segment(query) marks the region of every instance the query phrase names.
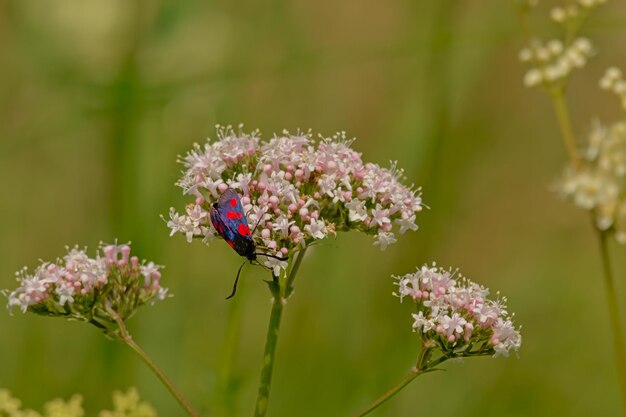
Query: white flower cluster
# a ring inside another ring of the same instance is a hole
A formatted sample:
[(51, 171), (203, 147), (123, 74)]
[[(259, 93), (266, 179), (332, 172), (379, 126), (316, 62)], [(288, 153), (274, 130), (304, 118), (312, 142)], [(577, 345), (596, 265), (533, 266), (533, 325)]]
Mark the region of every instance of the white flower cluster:
[(616, 95), (620, 101), (622, 109), (626, 111), (626, 80), (624, 80), (622, 72), (619, 68), (615, 67), (609, 67), (605, 73), (599, 84), (602, 89), (609, 91)]
[[(194, 238), (203, 238), (206, 243), (216, 236), (209, 215), (212, 205), (227, 188), (235, 189), (242, 197), (241, 201), (256, 243), (273, 253), (286, 255), (312, 242), (339, 231), (357, 230), (376, 235), (375, 244), (383, 250), (389, 245), (396, 242), (395, 229), (402, 233), (417, 229), (416, 214), (422, 210), (421, 192), (403, 184), (403, 172), (395, 167), (383, 168), (376, 164), (363, 162), (360, 154), (352, 149), (344, 133), (314, 141), (310, 132), (291, 134), (287, 131), (261, 142), (258, 131), (247, 133), (217, 126), (217, 141), (195, 146), (181, 161), (185, 168), (182, 178), (177, 183), (187, 195), (194, 196), (194, 203), (187, 205), (185, 214), (180, 214), (172, 207), (167, 224), (172, 234), (183, 233), (189, 242)], [(269, 259), (272, 267), (281, 262)]]
[(579, 168), (568, 167), (565, 171), (559, 186), (560, 191), (578, 206), (594, 213), (597, 225), (602, 230), (611, 230), (615, 232), (616, 239), (621, 243), (626, 243), (626, 122), (618, 122), (608, 128), (596, 122), (589, 136), (589, 144), (582, 154), (582, 164)]
[(560, 24), (568, 24), (584, 17), (584, 15), (594, 8), (606, 3), (606, 0), (578, 0), (565, 6), (558, 6), (551, 9), (550, 16), (552, 20)]
[(488, 299), (489, 290), (455, 273), (439, 268), (434, 265), (430, 267), (425, 265), (413, 273), (397, 277), (398, 293), (393, 293), (402, 300), (409, 296), (417, 305), (417, 313), (412, 314), (414, 320), (413, 329), (425, 340), (433, 341), (445, 356), (452, 357), (485, 355), (506, 356), (512, 351), (517, 351), (521, 345), (520, 328), (514, 326), (513, 315), (509, 315), (506, 309), (506, 298)]
[(116, 321), (110, 314), (111, 309), (123, 319), (130, 317), (138, 307), (149, 302), (165, 299), (168, 290), (160, 285), (161, 267), (152, 263), (140, 262), (136, 256), (130, 256), (131, 248), (127, 243), (123, 245), (107, 245), (102, 247), (103, 257), (99, 254), (94, 258), (90, 258), (84, 249), (76, 247), (68, 248), (68, 254), (54, 262), (42, 262), (31, 274), (26, 267), (15, 274), (20, 286), (8, 294), (8, 309), (18, 308), (24, 313), (28, 311), (47, 316), (59, 316), (91, 322), (102, 328), (107, 328)]
[(570, 46), (564, 46), (563, 42), (557, 39), (553, 39), (543, 43), (537, 39), (533, 40), (530, 46), (521, 50), (519, 55), (520, 61), (530, 63), (532, 66), (526, 73), (524, 77), (524, 83), (527, 87), (531, 87), (539, 85), (552, 86), (566, 79), (575, 68), (582, 68), (586, 64), (587, 60), (593, 53), (593, 47), (590, 40), (583, 37), (578, 37)]

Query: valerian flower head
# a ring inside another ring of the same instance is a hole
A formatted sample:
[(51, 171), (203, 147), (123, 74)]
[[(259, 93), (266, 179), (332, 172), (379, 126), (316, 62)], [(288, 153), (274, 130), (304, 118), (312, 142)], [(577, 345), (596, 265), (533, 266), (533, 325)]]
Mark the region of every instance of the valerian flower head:
[(185, 235), (188, 241), (198, 237), (208, 242), (217, 235), (208, 217), (212, 205), (227, 188), (235, 189), (239, 193), (256, 244), (267, 249), (269, 253), (287, 255), (338, 231), (358, 230), (376, 236), (376, 243), (382, 250), (396, 241), (395, 234), (417, 229), (416, 214), (423, 209), (420, 190), (403, 184), (403, 171), (393, 164), (389, 169), (376, 164), (363, 162), (360, 154), (351, 148), (352, 141), (347, 139), (345, 133), (339, 133), (330, 138), (313, 139), (310, 131), (293, 134), (286, 131), (263, 142), (258, 131), (247, 133), (217, 126), (218, 140), (201, 145), (196, 144), (190, 152), (181, 159), (184, 170), (177, 184), (188, 195), (194, 198), (182, 214), (171, 208), (167, 222), (172, 234), (179, 233)]
[(161, 267), (151, 262), (141, 261), (135, 256), (131, 256), (131, 249), (129, 244), (103, 245), (95, 258), (88, 257), (86, 250), (76, 246), (68, 249), (68, 254), (54, 262), (43, 262), (31, 273), (26, 267), (16, 273), (18, 288), (8, 293), (8, 306), (10, 310), (18, 308), (24, 313), (28, 311), (41, 315), (61, 317), (89, 322), (104, 330), (108, 334), (117, 327), (117, 320), (125, 320), (133, 315), (140, 306), (164, 299), (167, 295), (167, 289), (160, 285)]
[(505, 298), (497, 297), (494, 301), (488, 298), (489, 290), (463, 277), (459, 273), (439, 268), (425, 265), (413, 273), (394, 277), (399, 290), (394, 294), (402, 301), (407, 297), (416, 303), (416, 313), (412, 314), (413, 320), (413, 330), (419, 334), (423, 341), (438, 349), (444, 358), (490, 355), (495, 356), (508, 356), (511, 351), (517, 351), (521, 345), (520, 328), (513, 324), (513, 315), (508, 313)]
[(619, 122), (607, 127), (597, 122), (593, 126), (588, 138), (588, 145), (581, 153), (581, 163), (579, 167), (568, 166), (565, 170), (562, 178), (558, 184), (559, 191), (576, 205), (593, 213), (597, 225), (601, 230), (615, 232), (616, 239), (621, 243), (626, 243), (626, 122)]

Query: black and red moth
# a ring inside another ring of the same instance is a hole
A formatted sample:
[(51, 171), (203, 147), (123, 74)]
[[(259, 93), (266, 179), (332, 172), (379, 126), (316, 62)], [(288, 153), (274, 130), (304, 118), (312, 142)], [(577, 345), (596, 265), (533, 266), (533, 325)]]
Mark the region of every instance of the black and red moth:
[[(210, 210), (210, 215), (211, 221), (215, 229), (222, 238), (241, 256), (245, 257), (248, 261), (252, 262), (257, 260), (257, 255), (260, 255), (286, 261), (287, 258), (256, 252), (256, 246), (252, 238), (251, 233), (241, 202), (240, 197), (235, 190), (228, 187), (220, 196), (217, 202), (213, 204)], [(236, 279), (234, 283), (232, 292), (226, 299), (232, 298), (235, 295), (238, 281), (244, 263), (240, 266)]]

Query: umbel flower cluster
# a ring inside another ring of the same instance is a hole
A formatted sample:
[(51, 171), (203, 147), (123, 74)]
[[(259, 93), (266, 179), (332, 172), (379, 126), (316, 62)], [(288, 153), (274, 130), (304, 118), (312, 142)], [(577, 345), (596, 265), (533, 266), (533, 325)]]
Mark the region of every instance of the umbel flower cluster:
[(168, 224), (172, 234), (181, 233), (191, 242), (193, 238), (201, 238), (207, 243), (217, 235), (208, 218), (211, 206), (227, 188), (235, 189), (242, 197), (242, 203), (251, 229), (255, 230), (253, 238), (257, 244), (272, 253), (286, 255), (315, 241), (340, 231), (357, 230), (376, 236), (375, 244), (383, 250), (389, 245), (396, 242), (396, 231), (401, 234), (409, 230), (417, 230), (416, 214), (422, 210), (421, 191), (402, 184), (403, 172), (394, 166), (383, 168), (376, 164), (362, 162), (361, 154), (353, 150), (344, 133), (314, 141), (311, 132), (291, 134), (286, 131), (263, 142), (258, 131), (247, 133), (217, 126), (217, 141), (195, 146), (181, 161), (185, 169), (178, 184), (186, 195), (194, 196), (194, 202), (188, 205), (184, 214), (180, 214), (172, 207)]
[(616, 239), (621, 243), (626, 243), (626, 122), (621, 121), (609, 126), (604, 126), (598, 122), (594, 124), (588, 138), (588, 145), (581, 154), (581, 165), (577, 167), (571, 166), (567, 167), (559, 184), (561, 193), (581, 208), (591, 211), (594, 215), (597, 226), (604, 231), (614, 231)]
[(87, 255), (86, 250), (76, 247), (68, 248), (68, 254), (54, 262), (43, 262), (32, 272), (25, 268), (15, 274), (20, 287), (9, 293), (8, 309), (18, 308), (24, 313), (28, 311), (41, 315), (62, 317), (89, 322), (101, 328), (108, 333), (112, 326), (116, 327), (118, 319), (124, 320), (132, 316), (139, 307), (145, 304), (164, 299), (167, 295), (167, 289), (160, 286), (160, 267), (152, 262), (141, 261), (135, 256), (131, 256), (131, 249), (129, 244), (121, 245), (104, 245), (94, 259)]
[(418, 313), (413, 313), (413, 330), (418, 333), (424, 342), (430, 342), (440, 350), (443, 357), (449, 358), (486, 355), (501, 356), (508, 356), (511, 351), (517, 351), (521, 345), (521, 336), (519, 327), (515, 327), (512, 316), (506, 311), (506, 298), (488, 299), (489, 290), (455, 273), (433, 266), (425, 265), (414, 272), (403, 276), (395, 276), (398, 292), (394, 294), (402, 301), (406, 296), (416, 303)]

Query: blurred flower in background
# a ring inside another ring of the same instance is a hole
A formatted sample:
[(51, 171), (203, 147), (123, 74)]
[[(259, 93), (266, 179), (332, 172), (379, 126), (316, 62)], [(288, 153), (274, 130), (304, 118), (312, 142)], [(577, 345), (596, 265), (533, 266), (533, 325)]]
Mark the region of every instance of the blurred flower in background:
[(564, 82), (574, 69), (584, 67), (588, 58), (593, 54), (593, 47), (590, 40), (581, 36), (570, 45), (565, 48), (561, 40), (556, 39), (552, 39), (544, 43), (539, 39), (533, 39), (530, 45), (520, 51), (519, 57), (522, 62), (530, 63), (532, 66), (526, 73), (524, 77), (524, 84), (529, 87), (537, 85), (548, 85), (560, 82)]
[(152, 405), (147, 402), (141, 401), (139, 394), (136, 388), (130, 387), (127, 392), (117, 391), (113, 392), (113, 404), (114, 408), (110, 411), (106, 410), (100, 412), (99, 417), (156, 417), (157, 414)]
[[(12, 396), (8, 390), (0, 389), (0, 417), (84, 417), (85, 413), (82, 406), (82, 397), (79, 395), (74, 395), (67, 401), (58, 398), (50, 401), (44, 404), (44, 412), (40, 413), (29, 409), (22, 409), (22, 402), (18, 399)], [(100, 412), (98, 417), (156, 417), (157, 415), (153, 407), (148, 403), (140, 400), (139, 395), (136, 389), (131, 386), (126, 393), (119, 391), (113, 392), (113, 410), (110, 411), (106, 410)]]
[[(580, 152), (580, 166), (569, 164), (566, 168), (558, 187), (561, 193), (579, 207), (592, 212), (597, 227), (603, 231), (613, 232), (617, 241), (621, 243), (626, 243), (626, 122), (620, 121), (607, 126), (596, 120), (589, 134), (587, 144)], [(620, 100), (622, 107), (626, 104), (626, 82), (622, 78), (621, 70), (615, 67), (610, 67), (600, 81), (600, 87), (615, 94)]]

